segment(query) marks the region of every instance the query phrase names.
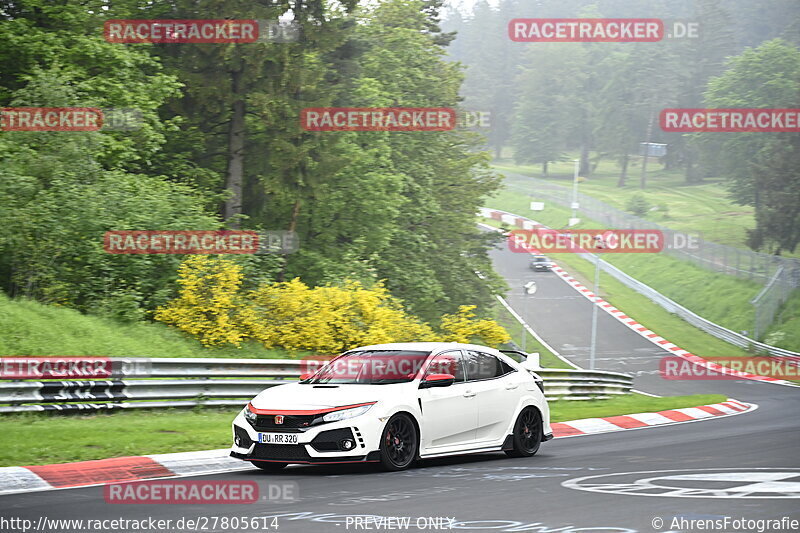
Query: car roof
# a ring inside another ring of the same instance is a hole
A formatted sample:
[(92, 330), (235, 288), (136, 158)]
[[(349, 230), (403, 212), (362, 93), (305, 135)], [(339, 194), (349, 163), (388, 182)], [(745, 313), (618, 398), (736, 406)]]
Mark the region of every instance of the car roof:
[(407, 343), (391, 343), (365, 346), (356, 348), (349, 351), (366, 350), (404, 350), (415, 351), (440, 352), (446, 350), (459, 349), (463, 349), (481, 351), (494, 354), (500, 354), (496, 349), (480, 345), (451, 342), (411, 342)]

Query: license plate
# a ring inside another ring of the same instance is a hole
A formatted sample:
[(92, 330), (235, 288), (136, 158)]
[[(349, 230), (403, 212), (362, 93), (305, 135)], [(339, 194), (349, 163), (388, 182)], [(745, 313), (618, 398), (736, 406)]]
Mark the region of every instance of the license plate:
[(264, 444), (283, 444), (285, 445), (298, 444), (298, 433), (258, 433), (258, 442)]

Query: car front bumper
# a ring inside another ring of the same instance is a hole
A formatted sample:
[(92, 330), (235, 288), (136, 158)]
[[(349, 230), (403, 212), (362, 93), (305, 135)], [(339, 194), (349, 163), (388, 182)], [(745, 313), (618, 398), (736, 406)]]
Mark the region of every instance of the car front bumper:
[[(367, 414), (336, 422), (320, 424), (300, 429), (296, 428), (276, 429), (255, 429), (240, 412), (234, 420), (232, 429), (234, 441), (229, 456), (248, 461), (261, 461), (287, 463), (316, 464), (379, 461), (379, 445), (378, 441), (382, 428), (382, 422), (377, 418)], [(298, 444), (267, 444), (259, 443), (258, 433), (298, 433)], [(353, 443), (352, 449), (347, 449), (342, 443), (349, 440)]]

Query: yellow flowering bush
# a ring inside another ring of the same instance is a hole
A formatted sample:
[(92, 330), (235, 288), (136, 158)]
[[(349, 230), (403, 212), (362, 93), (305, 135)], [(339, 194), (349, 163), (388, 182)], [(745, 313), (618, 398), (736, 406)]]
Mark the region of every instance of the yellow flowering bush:
[(442, 335), (441, 341), (465, 343), (475, 342), (494, 347), (509, 341), (511, 337), (504, 328), (493, 320), (483, 319), (476, 319), (476, 315), (471, 311), (477, 307), (472, 305), (470, 306), (460, 306), (458, 313), (442, 315), (440, 328)]
[(206, 346), (230, 344), (240, 345), (246, 336), (241, 324), (251, 321), (252, 310), (242, 300), (239, 293), (242, 282), (242, 270), (240, 266), (229, 260), (203, 255), (196, 255), (188, 258), (179, 266), (178, 275), (179, 293), (178, 297), (155, 311), (154, 319), (172, 325), (195, 336)]
[(342, 285), (332, 285), (310, 288), (298, 278), (286, 282), (261, 284), (255, 291), (242, 292), (242, 269), (229, 259), (199, 255), (188, 258), (180, 265), (178, 283), (180, 287), (178, 297), (156, 311), (155, 319), (174, 326), (196, 337), (207, 346), (230, 344), (240, 346), (244, 340), (254, 340), (266, 346), (333, 354), (359, 346), (392, 342), (434, 341), (475, 342), (495, 346), (509, 340), (508, 332), (494, 321), (476, 318), (472, 306), (461, 306), (457, 314), (443, 316), (439, 333), (413, 315), (408, 314), (381, 282), (367, 288), (357, 281), (346, 280)]
[(266, 346), (280, 346), (292, 350), (307, 350), (325, 353), (337, 353), (347, 349), (363, 345), (429, 339), (435, 335), (430, 327), (405, 312), (402, 307), (388, 292), (381, 283), (367, 289), (356, 281), (346, 281), (343, 286), (327, 286), (310, 288), (297, 278), (288, 282), (262, 286), (251, 294), (249, 299), (255, 311), (255, 321), (251, 325), (252, 336)]

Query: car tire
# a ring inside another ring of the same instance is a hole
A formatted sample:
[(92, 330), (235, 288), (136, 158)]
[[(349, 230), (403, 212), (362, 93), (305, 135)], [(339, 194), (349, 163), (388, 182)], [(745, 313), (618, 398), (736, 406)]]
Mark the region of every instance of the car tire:
[(281, 470), (287, 466), (288, 466), (288, 463), (283, 463), (264, 461), (250, 461), (252, 465), (262, 470), (275, 472)]
[(522, 410), (515, 423), (513, 433), (513, 448), (504, 452), (509, 456), (514, 457), (529, 457), (535, 455), (539, 449), (543, 438), (543, 425), (541, 415), (537, 408), (529, 407)]
[(409, 414), (399, 413), (389, 419), (381, 434), (380, 445), (380, 462), (383, 469), (389, 471), (399, 471), (409, 468), (417, 457), (419, 442), (419, 436), (413, 420)]

